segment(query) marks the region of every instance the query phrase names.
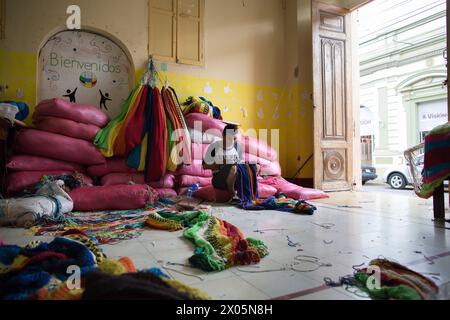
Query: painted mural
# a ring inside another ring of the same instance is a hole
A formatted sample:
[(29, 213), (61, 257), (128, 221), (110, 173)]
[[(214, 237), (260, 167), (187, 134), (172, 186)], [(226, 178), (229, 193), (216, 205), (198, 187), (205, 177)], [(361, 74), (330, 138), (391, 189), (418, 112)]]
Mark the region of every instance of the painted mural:
[(62, 31), (51, 37), (42, 48), (39, 55), (38, 100), (60, 97), (76, 103), (95, 105), (113, 117), (119, 113), (121, 104), (128, 96), (132, 88), (134, 71), (131, 63), (123, 49), (111, 40), (101, 35), (87, 31)]

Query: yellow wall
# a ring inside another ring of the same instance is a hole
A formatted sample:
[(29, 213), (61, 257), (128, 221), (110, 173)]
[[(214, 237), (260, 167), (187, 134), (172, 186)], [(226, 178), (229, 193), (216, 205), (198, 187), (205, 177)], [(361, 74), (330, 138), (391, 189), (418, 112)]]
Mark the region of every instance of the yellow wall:
[[(244, 128), (280, 129), (280, 160), (284, 176), (291, 177), (300, 165), (312, 152), (312, 103), (310, 98), (312, 90), (312, 80), (310, 42), (310, 0), (206, 0), (205, 11), (205, 67), (184, 66), (173, 64), (162, 65), (166, 72), (161, 72), (163, 78), (167, 77), (182, 101), (189, 95), (206, 97), (213, 101), (215, 105), (221, 107), (225, 119), (242, 123)], [(23, 100), (33, 107), (35, 102), (37, 52), (41, 44), (53, 31), (64, 27), (67, 16), (65, 10), (70, 3), (80, 5), (82, 25), (104, 30), (118, 38), (130, 51), (138, 76), (143, 72), (147, 61), (148, 25), (147, 0), (120, 1), (116, 0), (6, 0), (6, 40), (0, 40), (0, 84), (8, 84), (10, 88), (6, 94), (0, 93), (0, 99), (14, 99)], [(298, 177), (312, 178), (312, 161)], [(294, 69), (298, 66), (300, 76), (294, 77)], [(157, 62), (157, 68), (161, 69), (161, 64)], [(300, 155), (301, 161), (296, 160)]]

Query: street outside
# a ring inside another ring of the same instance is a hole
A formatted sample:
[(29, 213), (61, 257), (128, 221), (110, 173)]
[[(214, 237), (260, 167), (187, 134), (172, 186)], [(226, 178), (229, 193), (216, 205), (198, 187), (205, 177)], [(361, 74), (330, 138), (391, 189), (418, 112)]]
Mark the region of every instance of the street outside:
[[(383, 183), (382, 181), (378, 180), (371, 180), (373, 181), (368, 181), (364, 186), (363, 184), (361, 191), (366, 192), (375, 192), (395, 194), (402, 196), (417, 197), (414, 192), (414, 190), (412, 186), (408, 186), (404, 189), (394, 189), (390, 187), (387, 183)], [(445, 191), (446, 207), (449, 202), (448, 198), (449, 196), (448, 189), (446, 186)]]

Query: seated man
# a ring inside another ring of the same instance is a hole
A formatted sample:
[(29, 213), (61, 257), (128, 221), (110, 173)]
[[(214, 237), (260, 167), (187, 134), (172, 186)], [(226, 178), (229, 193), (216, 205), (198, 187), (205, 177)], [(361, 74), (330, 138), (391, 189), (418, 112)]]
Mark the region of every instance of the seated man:
[(206, 169), (211, 169), (213, 173), (212, 183), (214, 188), (230, 192), (230, 197), (235, 196), (235, 185), (237, 169), (235, 164), (244, 162), (243, 161), (242, 151), (237, 141), (238, 126), (236, 124), (228, 123), (223, 130), (222, 139), (211, 144), (207, 149), (203, 163), (203, 167)]

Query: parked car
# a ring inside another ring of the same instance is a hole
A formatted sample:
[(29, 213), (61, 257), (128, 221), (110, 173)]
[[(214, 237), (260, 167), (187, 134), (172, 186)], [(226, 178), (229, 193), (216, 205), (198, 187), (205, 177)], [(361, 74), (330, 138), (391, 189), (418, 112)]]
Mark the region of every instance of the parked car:
[(376, 169), (375, 167), (367, 166), (363, 166), (361, 167), (362, 173), (362, 184), (364, 185), (367, 181), (376, 179), (377, 178)]
[[(407, 185), (411, 185), (414, 183), (410, 173), (409, 166), (408, 162), (405, 164), (392, 166), (388, 168), (385, 172), (383, 176), (383, 181), (388, 184), (395, 189), (404, 189)], [(418, 171), (421, 172), (423, 168), (424, 155), (420, 154), (417, 158), (416, 163), (417, 168), (418, 166)]]

